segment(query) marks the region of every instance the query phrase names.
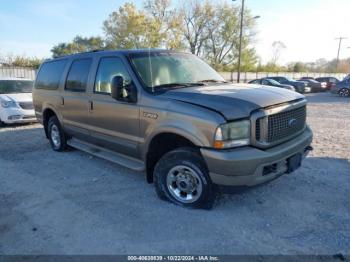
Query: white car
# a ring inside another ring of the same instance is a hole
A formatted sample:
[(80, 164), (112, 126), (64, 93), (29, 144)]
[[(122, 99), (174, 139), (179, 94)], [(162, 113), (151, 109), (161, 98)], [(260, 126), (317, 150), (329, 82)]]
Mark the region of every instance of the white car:
[(4, 124), (25, 123), (37, 122), (35, 115), (32, 98), (33, 81), (29, 79), (15, 78), (0, 78), (0, 127)]

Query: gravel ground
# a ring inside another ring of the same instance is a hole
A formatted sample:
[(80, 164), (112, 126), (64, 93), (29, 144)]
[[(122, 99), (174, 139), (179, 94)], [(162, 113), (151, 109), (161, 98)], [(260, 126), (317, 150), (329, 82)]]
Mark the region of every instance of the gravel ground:
[(8, 127), (0, 130), (0, 254), (204, 254), (337, 254), (350, 254), (350, 149), (350, 100), (327, 94), (308, 94), (309, 105), (308, 120), (315, 133), (314, 151), (305, 161), (302, 168), (293, 174), (284, 176), (270, 183), (235, 194), (220, 196), (213, 211), (189, 210), (158, 200), (152, 186), (146, 184), (143, 173), (137, 173), (78, 151), (56, 153), (51, 150), (40, 125)]

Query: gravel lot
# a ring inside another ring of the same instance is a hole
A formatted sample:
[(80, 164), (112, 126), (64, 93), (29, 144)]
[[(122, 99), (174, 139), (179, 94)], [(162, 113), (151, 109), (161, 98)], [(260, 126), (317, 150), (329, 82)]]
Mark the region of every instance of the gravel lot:
[(0, 254), (204, 254), (346, 254), (350, 254), (350, 99), (337, 97), (327, 93), (308, 95), (309, 103), (308, 120), (315, 133), (314, 151), (306, 160), (301, 168), (293, 174), (284, 176), (270, 183), (235, 194), (220, 196), (213, 211), (183, 209), (158, 199), (152, 186), (147, 184), (142, 173), (137, 173), (78, 151), (56, 153), (51, 150), (40, 125), (9, 127), (0, 130)]

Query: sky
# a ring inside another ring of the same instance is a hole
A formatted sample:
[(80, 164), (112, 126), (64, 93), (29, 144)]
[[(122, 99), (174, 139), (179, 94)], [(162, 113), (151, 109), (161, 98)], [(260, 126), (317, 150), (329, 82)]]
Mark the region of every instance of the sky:
[[(350, 56), (350, 28), (349, 24), (350, 0), (246, 0), (246, 7), (251, 10), (252, 15), (259, 15), (256, 29), (257, 33), (254, 45), (262, 62), (267, 62), (271, 57), (273, 41), (282, 41), (287, 47), (282, 54), (280, 63), (284, 64), (293, 61), (300, 61), (307, 62), (314, 61), (319, 58), (334, 59), (337, 54), (338, 42), (334, 39), (340, 36), (349, 37), (348, 41), (344, 39), (340, 57), (345, 58)], [(51, 57), (50, 49), (57, 43), (71, 41), (76, 35), (87, 36), (94, 36), (103, 35), (102, 24), (111, 12), (127, 1), (121, 0), (101, 0), (97, 1), (83, 0), (0, 0), (0, 55), (7, 54), (33, 56), (41, 58)], [(132, 0), (138, 7), (142, 7), (142, 0)], [(240, 4), (239, 0), (234, 4)]]

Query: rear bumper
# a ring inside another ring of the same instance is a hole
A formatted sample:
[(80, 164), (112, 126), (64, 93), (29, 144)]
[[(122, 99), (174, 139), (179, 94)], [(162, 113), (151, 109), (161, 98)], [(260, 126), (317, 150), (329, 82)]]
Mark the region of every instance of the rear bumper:
[[(287, 159), (296, 154), (301, 153), (305, 158), (308, 153), (308, 148), (311, 144), (313, 135), (311, 130), (308, 127), (301, 135), (289, 141), (275, 147), (266, 150), (262, 150), (251, 147), (247, 147), (221, 151), (208, 149), (201, 149), (201, 152), (209, 169), (209, 173), (212, 181), (215, 184), (227, 186), (251, 186), (263, 183), (273, 179), (287, 172)], [(266, 172), (272, 166), (271, 172)]]

